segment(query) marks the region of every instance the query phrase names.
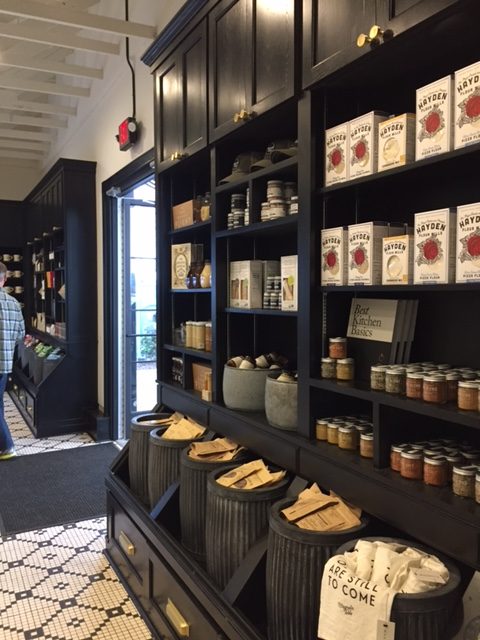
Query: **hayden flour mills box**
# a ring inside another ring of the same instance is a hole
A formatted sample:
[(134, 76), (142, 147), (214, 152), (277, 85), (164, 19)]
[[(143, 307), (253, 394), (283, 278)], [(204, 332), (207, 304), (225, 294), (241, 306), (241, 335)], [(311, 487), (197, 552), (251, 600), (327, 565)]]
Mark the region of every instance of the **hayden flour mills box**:
[(381, 171), (401, 166), (413, 161), (415, 157), (415, 114), (407, 113), (389, 119), (379, 123), (378, 128), (378, 171)]
[(455, 149), (461, 148), (480, 141), (480, 62), (478, 62), (455, 72), (455, 131), (454, 135)]
[(403, 229), (402, 227), (393, 227), (383, 222), (369, 222), (348, 226), (348, 285), (355, 285), (359, 284), (368, 285), (376, 285), (381, 284), (382, 276), (382, 238), (392, 235), (392, 236), (399, 235)]
[(339, 286), (347, 284), (348, 266), (348, 227), (339, 227), (337, 228), (325, 229), (321, 231), (321, 253), (322, 257), (321, 272), (321, 282), (322, 286), (329, 285), (334, 285)]
[(457, 207), (457, 224), (456, 247), (456, 283), (465, 282), (480, 281), (480, 202)]
[(387, 113), (373, 111), (350, 121), (349, 126), (350, 148), (349, 153), (350, 157), (349, 166), (349, 178), (352, 179), (371, 174), (376, 172), (378, 168), (378, 127), (379, 123), (385, 121), (388, 117)]
[(435, 155), (451, 151), (453, 142), (452, 111), (452, 76), (447, 76), (416, 90), (416, 140), (415, 159), (420, 160)]
[(349, 124), (348, 122), (329, 129), (325, 130), (325, 186), (333, 185), (337, 183), (346, 181), (349, 177), (348, 154), (348, 140)]
[(415, 224), (414, 249), (415, 253), (414, 266), (414, 284), (434, 283), (439, 284), (445, 284), (453, 282), (455, 269), (455, 211), (447, 208), (415, 214)]
[(383, 247), (382, 272), (382, 285), (393, 285), (412, 284), (413, 280), (413, 235), (403, 235), (399, 236), (386, 237), (382, 239)]

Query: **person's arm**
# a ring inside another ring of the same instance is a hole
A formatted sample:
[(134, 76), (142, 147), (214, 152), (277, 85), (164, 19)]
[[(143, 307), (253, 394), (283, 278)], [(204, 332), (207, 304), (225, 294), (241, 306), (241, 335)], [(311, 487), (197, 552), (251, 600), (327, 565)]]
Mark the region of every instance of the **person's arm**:
[(17, 318), (16, 326), (17, 324), (16, 341), (15, 339), (16, 344), (22, 341), (25, 335), (25, 326), (23, 316), (21, 311), (19, 307), (18, 311)]

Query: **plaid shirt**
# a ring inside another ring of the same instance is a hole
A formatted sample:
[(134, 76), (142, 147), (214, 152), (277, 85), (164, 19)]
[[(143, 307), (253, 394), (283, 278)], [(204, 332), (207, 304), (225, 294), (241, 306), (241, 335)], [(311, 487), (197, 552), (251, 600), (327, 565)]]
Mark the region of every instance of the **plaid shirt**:
[(16, 299), (8, 294), (0, 287), (0, 374), (8, 373), (12, 371), (13, 357), (15, 347), (17, 343), (21, 341), (25, 333), (25, 329), (24, 322), (20, 306)]

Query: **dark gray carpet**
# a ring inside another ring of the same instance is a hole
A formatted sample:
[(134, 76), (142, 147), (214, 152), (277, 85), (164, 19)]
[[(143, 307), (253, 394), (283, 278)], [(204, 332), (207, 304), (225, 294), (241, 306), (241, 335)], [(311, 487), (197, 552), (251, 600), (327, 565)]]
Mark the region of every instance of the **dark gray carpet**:
[(0, 532), (2, 536), (95, 518), (106, 514), (106, 497), (105, 478), (112, 462), (119, 452), (118, 448), (110, 442), (88, 446), (23, 456), (0, 462)]

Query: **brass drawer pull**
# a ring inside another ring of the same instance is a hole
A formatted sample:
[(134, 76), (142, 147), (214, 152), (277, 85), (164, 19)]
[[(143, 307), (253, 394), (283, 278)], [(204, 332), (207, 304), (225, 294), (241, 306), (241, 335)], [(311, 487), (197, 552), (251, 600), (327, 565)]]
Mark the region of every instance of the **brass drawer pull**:
[(136, 550), (134, 545), (123, 531), (121, 531), (118, 538), (120, 546), (127, 555), (132, 556), (135, 554)]
[(180, 637), (190, 638), (190, 626), (170, 598), (168, 598), (165, 610), (166, 615)]

